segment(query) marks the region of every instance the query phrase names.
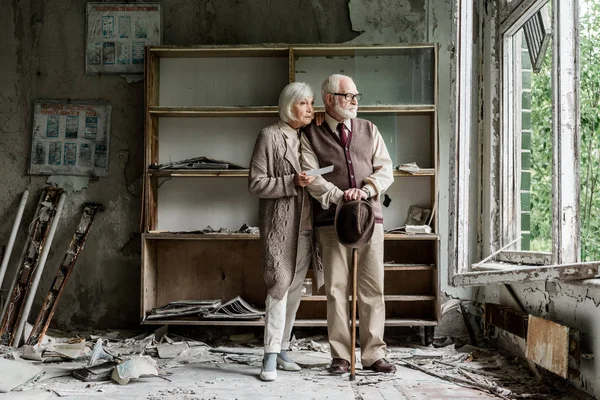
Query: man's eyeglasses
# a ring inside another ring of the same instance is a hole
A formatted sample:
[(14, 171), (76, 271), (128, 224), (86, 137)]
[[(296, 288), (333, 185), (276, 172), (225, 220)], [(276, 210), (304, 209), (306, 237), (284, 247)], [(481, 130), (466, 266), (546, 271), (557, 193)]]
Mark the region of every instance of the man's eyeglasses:
[(357, 101), (360, 101), (362, 97), (362, 94), (358, 93), (357, 94), (347, 93), (331, 93), (331, 94), (339, 96), (343, 96), (345, 99), (346, 100), (350, 102), (351, 101), (352, 101), (355, 97)]

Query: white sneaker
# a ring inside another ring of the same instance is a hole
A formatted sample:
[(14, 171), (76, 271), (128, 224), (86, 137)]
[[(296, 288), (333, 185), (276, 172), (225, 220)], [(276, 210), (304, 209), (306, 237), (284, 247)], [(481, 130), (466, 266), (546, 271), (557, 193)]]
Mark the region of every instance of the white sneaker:
[(277, 360), (277, 365), (286, 371), (299, 371), (302, 369), (299, 365), (292, 361), (293, 362), (288, 362), (284, 360), (278, 356), (276, 362)]
[(276, 368), (274, 371), (265, 371), (263, 370), (265, 369), (261, 368), (260, 378), (264, 381), (272, 381), (276, 380), (277, 376), (277, 372)]

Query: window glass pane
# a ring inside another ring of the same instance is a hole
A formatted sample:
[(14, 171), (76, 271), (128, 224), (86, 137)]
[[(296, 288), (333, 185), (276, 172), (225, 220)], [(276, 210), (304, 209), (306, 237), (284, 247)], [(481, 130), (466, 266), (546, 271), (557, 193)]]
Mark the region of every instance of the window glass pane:
[(580, 120), (581, 126), (580, 135), (580, 180), (581, 184), (580, 196), (581, 249), (583, 261), (596, 260), (600, 259), (600, 195), (600, 121), (599, 117), (600, 95), (600, 67), (598, 62), (600, 45), (600, 5), (597, 1), (587, 0), (580, 0)]
[(521, 235), (520, 250), (552, 252), (552, 88), (551, 84), (552, 50), (550, 35), (550, 1), (520, 27), (512, 37), (512, 86), (512, 109), (509, 123), (513, 124), (511, 131), (514, 139), (510, 151), (513, 158), (512, 162), (508, 167), (514, 166), (513, 182), (514, 190), (513, 198), (516, 205), (513, 212), (512, 226), (508, 231)]

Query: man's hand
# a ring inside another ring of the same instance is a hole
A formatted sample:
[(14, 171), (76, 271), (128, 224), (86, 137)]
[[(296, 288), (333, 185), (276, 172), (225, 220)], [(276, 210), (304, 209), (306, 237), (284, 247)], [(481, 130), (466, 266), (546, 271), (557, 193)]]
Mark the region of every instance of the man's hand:
[(304, 187), (308, 186), (315, 178), (315, 176), (307, 176), (305, 172), (301, 172), (301, 173), (295, 175), (294, 178), (294, 182), (295, 186)]
[(325, 120), (325, 112), (316, 112), (314, 115), (314, 120), (317, 126), (321, 126)]
[(347, 189), (344, 193), (344, 197), (345, 201), (358, 200), (363, 199), (367, 199), (367, 195), (366, 192), (361, 189), (357, 188), (350, 188), (352, 189)]

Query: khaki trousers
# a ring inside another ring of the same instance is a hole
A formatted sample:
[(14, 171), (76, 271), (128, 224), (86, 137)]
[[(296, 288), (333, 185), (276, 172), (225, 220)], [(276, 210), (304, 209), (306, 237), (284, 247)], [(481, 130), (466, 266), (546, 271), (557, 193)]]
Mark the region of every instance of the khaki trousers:
[[(384, 281), (384, 265), (383, 261), (384, 239), (383, 224), (376, 224), (372, 238), (367, 244), (358, 249), (357, 268), (357, 297), (361, 359), (363, 366), (370, 366), (379, 359), (385, 357), (386, 346), (383, 339), (385, 322)], [(352, 249), (345, 247), (337, 241), (333, 226), (317, 227), (317, 233), (322, 256), (327, 302), (327, 318), (328, 334), (332, 357), (351, 361), (351, 321), (349, 317), (350, 303), (350, 298), (352, 291)]]
[(311, 230), (300, 232), (298, 243), (298, 248), (296, 264), (296, 269), (292, 284), (281, 300), (268, 295), (266, 299), (265, 329), (264, 332), (264, 353), (280, 353), (281, 350), (288, 350), (291, 336), (291, 332), (295, 321), (296, 313), (299, 307), (301, 299), (301, 292), (302, 286), (312, 259), (311, 240)]

